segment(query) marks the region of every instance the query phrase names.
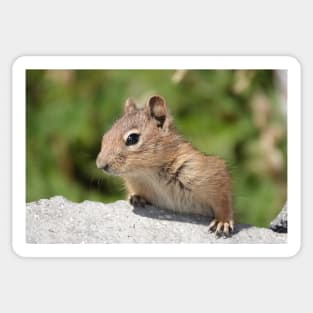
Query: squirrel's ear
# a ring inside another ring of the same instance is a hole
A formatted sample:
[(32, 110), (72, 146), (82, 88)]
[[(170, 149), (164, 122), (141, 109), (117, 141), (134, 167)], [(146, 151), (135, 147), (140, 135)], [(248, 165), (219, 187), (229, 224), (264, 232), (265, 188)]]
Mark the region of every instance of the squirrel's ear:
[(163, 127), (165, 122), (167, 118), (168, 113), (167, 112), (167, 108), (165, 99), (162, 97), (157, 95), (155, 96), (151, 96), (148, 100), (146, 105), (146, 109), (150, 115), (150, 116), (154, 118), (157, 122), (158, 127), (164, 128)]
[(132, 98), (128, 98), (125, 102), (124, 107), (124, 113), (127, 114), (125, 113), (130, 113), (136, 110), (137, 110), (136, 104), (135, 103)]

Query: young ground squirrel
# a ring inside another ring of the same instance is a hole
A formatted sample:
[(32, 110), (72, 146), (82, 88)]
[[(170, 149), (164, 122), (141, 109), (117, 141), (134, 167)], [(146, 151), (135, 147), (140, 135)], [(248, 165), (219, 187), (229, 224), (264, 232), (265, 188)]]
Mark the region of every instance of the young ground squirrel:
[(96, 161), (97, 167), (109, 174), (119, 176), (124, 179), (129, 195), (129, 200), (132, 205), (144, 206), (148, 204), (182, 213), (191, 213), (215, 217), (209, 225), (209, 230), (214, 231), (218, 235), (228, 236), (234, 228), (230, 183), (230, 179), (224, 161), (214, 156), (207, 156), (198, 151), (178, 134), (175, 129), (164, 99), (160, 96), (150, 96), (144, 108), (138, 109), (132, 99), (127, 99), (124, 106), (124, 114), (102, 138), (101, 150)]

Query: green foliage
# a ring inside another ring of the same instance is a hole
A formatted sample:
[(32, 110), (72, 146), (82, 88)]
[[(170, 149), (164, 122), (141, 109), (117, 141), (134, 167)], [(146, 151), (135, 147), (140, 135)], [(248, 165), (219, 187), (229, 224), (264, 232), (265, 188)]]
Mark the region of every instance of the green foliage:
[(122, 105), (126, 98), (131, 96), (142, 104), (149, 95), (159, 93), (166, 98), (178, 130), (200, 150), (208, 154), (217, 155), (225, 159), (229, 165), (233, 183), (234, 205), (237, 221), (264, 226), (273, 218), (283, 205), (286, 199), (286, 125), (280, 110), (280, 96), (273, 71), (192, 70), (188, 71), (160, 70), (78, 70), (74, 71), (54, 70), (27, 70), (27, 201), (34, 200), (60, 194), (75, 201), (81, 201), (85, 199), (107, 202), (123, 198), (123, 186), (118, 178), (106, 176), (95, 167), (95, 160), (99, 150), (102, 135), (122, 113)]

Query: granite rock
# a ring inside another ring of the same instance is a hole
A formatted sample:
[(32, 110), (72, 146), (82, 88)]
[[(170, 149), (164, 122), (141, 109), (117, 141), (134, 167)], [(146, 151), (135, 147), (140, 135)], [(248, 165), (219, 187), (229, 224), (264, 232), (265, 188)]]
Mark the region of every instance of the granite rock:
[(288, 231), (288, 217), (287, 208), (287, 204), (286, 204), (281, 211), (274, 220), (270, 223), (269, 228), (276, 232), (283, 233), (287, 233)]
[(208, 224), (211, 219), (199, 216), (177, 214), (150, 206), (144, 208), (132, 207), (127, 201), (118, 201), (106, 204), (98, 202), (86, 201), (79, 203), (72, 202), (61, 196), (56, 196), (49, 199), (44, 199), (26, 204), (26, 243), (72, 243), (76, 244), (83, 243), (213, 243), (223, 244), (234, 243), (287, 243), (287, 234), (274, 232), (270, 229), (256, 227), (249, 225), (237, 224), (234, 234), (229, 238), (216, 238), (214, 234), (208, 232)]

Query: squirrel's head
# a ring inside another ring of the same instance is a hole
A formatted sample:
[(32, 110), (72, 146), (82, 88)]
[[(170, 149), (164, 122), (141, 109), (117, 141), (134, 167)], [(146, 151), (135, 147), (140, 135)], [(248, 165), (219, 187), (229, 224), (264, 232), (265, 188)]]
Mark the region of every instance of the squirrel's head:
[(151, 96), (147, 101), (144, 108), (139, 109), (131, 98), (127, 99), (124, 106), (124, 115), (114, 123), (110, 130), (105, 133), (102, 139), (101, 149), (97, 157), (96, 164), (98, 168), (103, 170), (109, 174), (121, 176), (134, 175), (148, 168), (159, 166), (166, 156), (166, 151), (175, 145), (175, 144), (172, 120), (168, 112), (165, 100), (162, 96)]

